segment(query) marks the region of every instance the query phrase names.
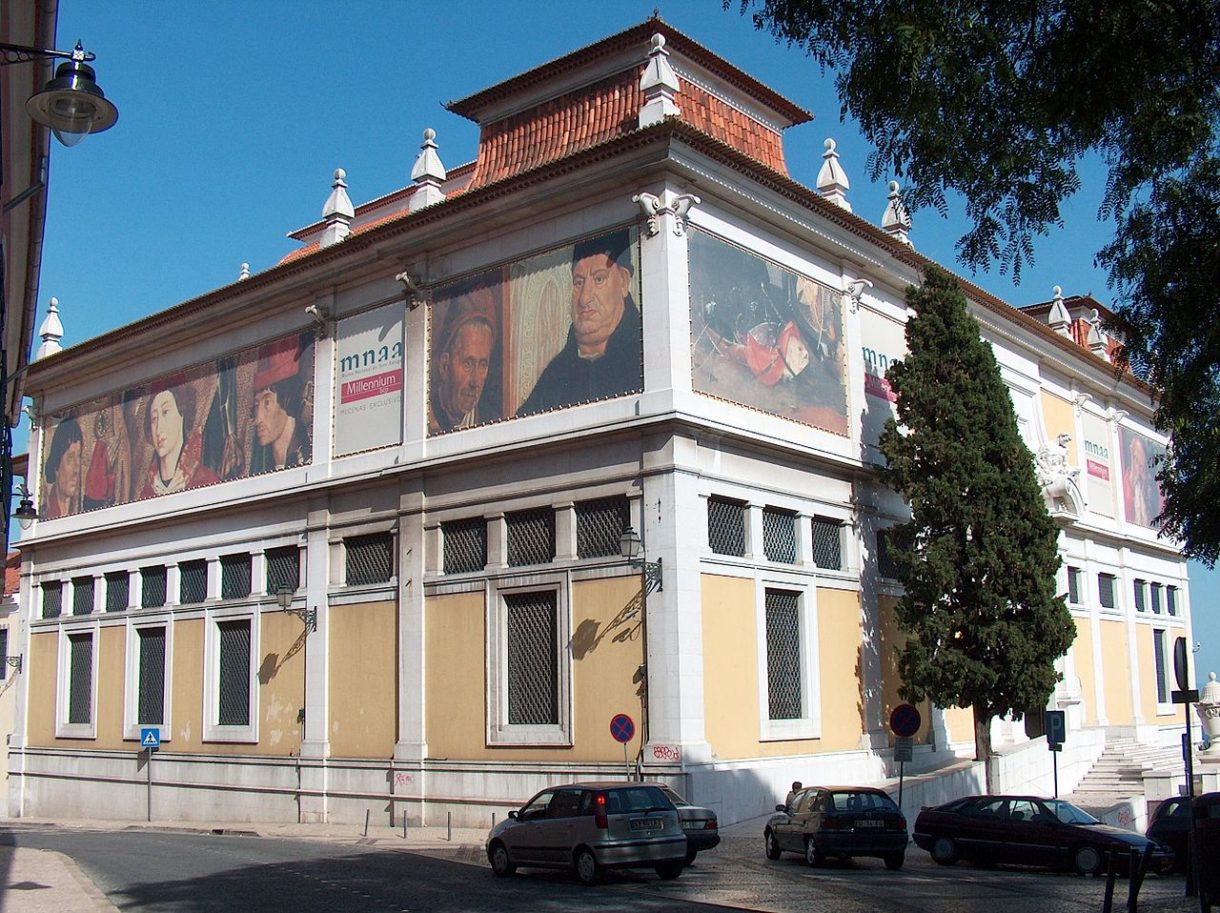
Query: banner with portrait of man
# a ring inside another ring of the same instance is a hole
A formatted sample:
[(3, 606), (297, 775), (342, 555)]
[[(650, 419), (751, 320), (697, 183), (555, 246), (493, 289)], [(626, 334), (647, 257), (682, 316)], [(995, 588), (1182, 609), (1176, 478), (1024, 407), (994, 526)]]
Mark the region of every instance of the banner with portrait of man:
[(691, 352), (694, 390), (841, 435), (848, 435), (847, 391), (843, 326), (839, 292), (697, 229), (690, 234), (689, 257), (691, 308)]
[(1156, 478), (1160, 460), (1165, 456), (1166, 447), (1143, 435), (1120, 425), (1119, 432), (1122, 466), (1122, 486), (1125, 518), (1127, 522), (1140, 526), (1156, 528), (1155, 521), (1162, 509), (1162, 497)]
[(623, 228), (482, 272), (434, 290), (430, 318), (428, 419), (429, 435), (443, 434), (499, 420), (534, 414), (642, 390), (642, 326), (639, 299), (637, 236), (635, 228)]
[(312, 463), (314, 349), (312, 333), (293, 334), (179, 371), (48, 417), (42, 441), (41, 486), (38, 503), (41, 518), (51, 519)]

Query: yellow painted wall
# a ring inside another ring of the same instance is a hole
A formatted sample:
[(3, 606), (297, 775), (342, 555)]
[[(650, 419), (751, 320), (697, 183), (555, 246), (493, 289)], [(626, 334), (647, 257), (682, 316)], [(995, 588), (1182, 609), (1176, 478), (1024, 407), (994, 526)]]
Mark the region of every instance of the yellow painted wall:
[(28, 745), (36, 747), (48, 747), (55, 744), (55, 702), (58, 655), (57, 631), (30, 633), (29, 654), (25, 659), (23, 675), (27, 676), (27, 727)]
[(329, 742), (332, 756), (345, 758), (392, 758), (396, 739), (398, 705), (397, 646), (397, 610), (393, 601), (373, 604), (332, 606), (329, 611), (329, 669), (330, 681)]
[(1068, 460), (1071, 465), (1080, 465), (1077, 436), (1075, 432), (1074, 408), (1072, 403), (1043, 389), (1041, 393), (1041, 404), (1046, 431), (1049, 439), (1053, 439), (1062, 433), (1070, 434), (1072, 438), (1068, 445)]
[(1123, 621), (1103, 619), (1100, 623), (1100, 635), (1102, 648), (1103, 666), (1101, 673), (1104, 689), (1107, 720), (1109, 725), (1126, 725), (1134, 722), (1131, 694), (1131, 676), (1126, 629)]
[(162, 752), (197, 752), (205, 750), (202, 740), (203, 724), (204, 625), (202, 618), (174, 621), (172, 648), (172, 666), (171, 717), (172, 740), (161, 748)]
[(1072, 648), (1076, 672), (1081, 684), (1085, 724), (1096, 725), (1098, 721), (1097, 692), (1094, 670), (1093, 640), (1091, 622), (1088, 617), (1075, 617), (1076, 635)]
[(487, 745), (485, 595), (481, 592), (431, 597), (426, 604), (426, 637), (427, 737), (431, 755), (462, 759), (533, 760), (543, 754), (566, 761), (622, 761), (622, 746), (610, 737), (609, 723), (614, 713), (627, 712), (637, 723), (637, 736), (627, 747), (631, 757), (638, 752), (643, 732), (641, 702), (632, 679), (644, 657), (643, 632), (639, 626), (640, 580), (636, 576), (574, 583), (572, 589), (570, 654), (572, 659), (572, 747), (512, 747)]
[[(898, 651), (906, 643), (906, 637), (899, 630), (895, 614), (898, 597), (880, 596), (878, 600), (880, 656), (882, 688), (882, 720), (888, 732), (890, 714), (897, 705), (904, 702), (898, 693), (902, 682), (898, 667)], [(928, 700), (917, 704), (922, 720), (920, 729), (913, 738), (917, 744), (927, 742), (931, 727), (931, 716), (932, 706)], [(974, 738), (972, 721), (969, 725), (970, 738)], [(890, 743), (893, 744), (894, 736), (889, 733)], [(951, 733), (951, 738), (958, 738), (957, 733)]]
[(948, 737), (951, 743), (973, 743), (975, 738), (973, 709), (969, 707), (965, 708), (954, 707), (945, 710), (945, 720)]
[(30, 654), (23, 673), (29, 676), (27, 685), (29, 745), (39, 747), (80, 747), (84, 742), (90, 749), (121, 750), (130, 746), (122, 738), (125, 655), (125, 628), (120, 626), (102, 628), (94, 633), (97, 665), (94, 714), (96, 739), (56, 739), (55, 723), (59, 633), (57, 629), (32, 634), (30, 640)]
[(97, 681), (95, 714), (96, 738), (90, 747), (107, 750), (120, 750), (131, 747), (131, 743), (124, 743), (123, 732), (125, 663), (126, 657), (126, 626), (102, 627), (95, 641), (95, 649), (99, 650), (97, 658)]
[(758, 645), (755, 586), (753, 579), (708, 575), (702, 577), (704, 662), (705, 732), (715, 758), (730, 759), (786, 755), (798, 753), (857, 749), (864, 729), (859, 671), (861, 637), (859, 599), (856, 592), (822, 589), (816, 592), (819, 650), (818, 662), (821, 721), (821, 738), (808, 740), (760, 741)]
[(259, 742), (257, 746), (235, 746), (235, 752), (279, 756), (298, 754), (303, 733), (298, 718), (298, 711), (304, 707), (305, 667), (304, 626), (300, 619), (283, 612), (264, 612), (261, 616), (261, 652), (258, 669), (259, 693)]
[[(1158, 714), (1157, 691), (1155, 673), (1155, 657), (1153, 633), (1152, 628), (1146, 625), (1136, 625), (1137, 647), (1137, 660), (1139, 665), (1140, 699), (1145, 722), (1156, 722), (1162, 724), (1180, 722), (1182, 716), (1180, 707), (1168, 704), (1165, 712)], [(1172, 652), (1173, 632), (1166, 631), (1166, 669), (1171, 689), (1177, 687), (1173, 677)]]

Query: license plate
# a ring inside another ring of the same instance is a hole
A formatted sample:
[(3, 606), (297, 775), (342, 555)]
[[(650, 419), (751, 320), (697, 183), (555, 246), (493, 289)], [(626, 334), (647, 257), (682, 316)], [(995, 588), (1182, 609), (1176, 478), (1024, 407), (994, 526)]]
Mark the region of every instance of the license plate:
[(862, 819), (856, 821), (856, 828), (880, 828), (884, 827), (885, 823), (883, 820)]
[(631, 821), (631, 829), (634, 831), (660, 829), (662, 825), (661, 819), (651, 818), (637, 819)]

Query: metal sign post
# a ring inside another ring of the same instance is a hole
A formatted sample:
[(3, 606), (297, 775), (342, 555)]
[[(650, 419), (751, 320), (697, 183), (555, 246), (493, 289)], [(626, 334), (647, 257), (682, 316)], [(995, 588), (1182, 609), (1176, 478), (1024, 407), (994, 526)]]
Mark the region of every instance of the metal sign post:
[(1188, 852), (1190, 859), (1186, 875), (1185, 896), (1190, 897), (1196, 896), (1198, 881), (1198, 856), (1195, 845), (1193, 803), (1194, 792), (1193, 773), (1193, 746), (1191, 716), (1191, 704), (1199, 701), (1199, 692), (1189, 687), (1190, 679), (1188, 664), (1188, 652), (1185, 637), (1177, 637), (1174, 644), (1173, 661), (1175, 677), (1178, 689), (1171, 692), (1171, 701), (1184, 705), (1185, 731), (1182, 740), (1188, 803)]
[(146, 765), (147, 781), (146, 810), (146, 820), (151, 823), (152, 787), (152, 762), (155, 752), (159, 749), (160, 743), (159, 728), (155, 727), (141, 728), (141, 750), (149, 753)]
[(1059, 710), (1054, 711), (1044, 711), (1044, 721), (1048, 748), (1053, 754), (1053, 760), (1054, 798), (1058, 799), (1058, 753), (1062, 750), (1062, 746), (1066, 740), (1066, 712)]
[(898, 804), (901, 809), (903, 794), (905, 763), (913, 758), (913, 738), (922, 724), (922, 718), (918, 709), (909, 703), (904, 703), (896, 706), (890, 714), (890, 727), (896, 738), (894, 758), (899, 764), (900, 775)]

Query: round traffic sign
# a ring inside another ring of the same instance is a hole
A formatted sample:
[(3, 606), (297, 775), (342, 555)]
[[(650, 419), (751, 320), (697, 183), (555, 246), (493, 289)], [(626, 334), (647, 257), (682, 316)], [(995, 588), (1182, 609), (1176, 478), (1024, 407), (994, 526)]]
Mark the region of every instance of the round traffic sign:
[(610, 731), (613, 738), (617, 741), (623, 743), (629, 742), (634, 736), (635, 732), (635, 726), (631, 717), (624, 713), (618, 713), (610, 720)]
[(919, 710), (911, 704), (904, 703), (896, 706), (893, 710), (890, 717), (890, 727), (893, 733), (900, 737), (913, 737), (921, 726), (922, 720)]

